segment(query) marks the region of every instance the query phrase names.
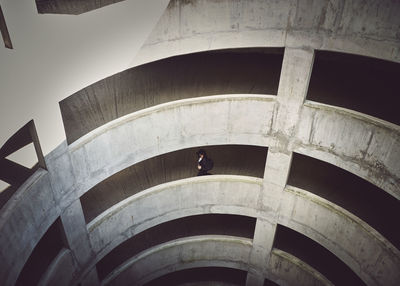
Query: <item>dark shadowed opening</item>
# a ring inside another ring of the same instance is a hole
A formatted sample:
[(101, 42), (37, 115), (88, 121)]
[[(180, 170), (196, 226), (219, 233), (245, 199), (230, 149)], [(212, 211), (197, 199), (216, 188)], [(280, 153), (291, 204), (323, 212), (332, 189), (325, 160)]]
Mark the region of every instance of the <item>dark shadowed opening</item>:
[(342, 53), (323, 51), (316, 51), (313, 68), (308, 91), (307, 99), (331, 105), (342, 107), (360, 112), (400, 125), (400, 118), (398, 110), (400, 89), (399, 86), (400, 64), (379, 59), (356, 55)]
[(400, 216), (400, 202), (395, 198), (371, 183), (347, 171), (329, 163), (307, 156), (296, 153), (293, 153), (293, 157), (292, 164), (288, 180), (288, 184), (306, 190), (326, 199), (342, 207), (363, 220), (377, 230), (400, 250), (400, 233), (398, 229), (398, 219)]
[(300, 259), (318, 271), (322, 274), (335, 285), (350, 285), (354, 286), (359, 285), (366, 285), (348, 266), (332, 253), (318, 243), (302, 234), (281, 225), (278, 225), (276, 230), (275, 239), (273, 247), (284, 251)]
[(96, 265), (99, 277), (102, 280), (114, 269), (136, 254), (153, 246), (176, 239), (186, 237), (200, 235), (228, 235), (253, 239), (256, 220), (255, 218), (245, 216), (221, 214), (207, 214), (205, 215), (198, 215), (181, 218), (166, 222), (148, 229), (136, 235), (122, 243), (100, 260)]

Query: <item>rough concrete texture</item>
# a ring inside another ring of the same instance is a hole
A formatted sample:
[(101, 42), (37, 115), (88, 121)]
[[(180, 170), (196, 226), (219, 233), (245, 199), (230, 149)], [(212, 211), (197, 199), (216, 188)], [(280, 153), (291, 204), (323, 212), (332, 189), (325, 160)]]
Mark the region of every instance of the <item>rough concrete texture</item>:
[(255, 48), (256, 49), (230, 49), (223, 51), (216, 51), (185, 55), (161, 60), (126, 70), (95, 83), (83, 89), (61, 101), (60, 106), (67, 140), (69, 144), (94, 129), (112, 120), (139, 110), (160, 104), (181, 99), (192, 98), (221, 94), (269, 94), (276, 95), (279, 79), (283, 50)]
[[(242, 250), (236, 249), (238, 256), (243, 256), (243, 262), (235, 262), (237, 268), (246, 269), (255, 280), (248, 279), (248, 285), (263, 285), (263, 277), (273, 276), (271, 271), (263, 272), (262, 261), (275, 265), (271, 242), (274, 226), (281, 224), (310, 238), (329, 250), (349, 267), (368, 285), (399, 285), (400, 255), (398, 250), (370, 226), (344, 209), (306, 191), (285, 187), (294, 151), (334, 164), (375, 184), (399, 200), (399, 126), (368, 116), (340, 108), (305, 101), (315, 49), (340, 51), (400, 62), (399, 17), (399, 1), (324, 0), (320, 1), (235, 1), (221, 0), (177, 1), (173, 0), (133, 64), (199, 51), (243, 47), (286, 47), (285, 51), (277, 96), (257, 95), (221, 95), (186, 99), (164, 103), (128, 114), (99, 127), (68, 146), (64, 144), (45, 157), (49, 172), (39, 170), (21, 186), (0, 211), (0, 256), (2, 263), (0, 278), (4, 285), (13, 285), (35, 246), (52, 223), (60, 216), (67, 234), (66, 238), (74, 263), (54, 262), (50, 269), (64, 269), (62, 265), (75, 265), (76, 271), (65, 268), (65, 272), (75, 273), (72, 284), (99, 285), (95, 263), (125, 240), (155, 225), (185, 216), (209, 213), (221, 213), (247, 215), (258, 219), (254, 246), (250, 241)], [(122, 201), (108, 209), (86, 226), (79, 198), (95, 185), (116, 173), (144, 160), (170, 152), (192, 147), (223, 144), (242, 144), (268, 147), (268, 155), (263, 179), (229, 176), (213, 176), (176, 181), (152, 187)], [(232, 266), (233, 260), (228, 256), (233, 244), (220, 241), (225, 259), (221, 266)], [(302, 275), (304, 268), (289, 266), (293, 276)], [(201, 256), (202, 249), (194, 243), (188, 247)], [(121, 281), (132, 271), (128, 270), (114, 279)], [(180, 253), (189, 263), (191, 251)], [(209, 115), (201, 121), (192, 120), (205, 114)], [(216, 246), (211, 243), (205, 253)], [(212, 265), (212, 261), (205, 261), (204, 266)], [(146, 267), (145, 256), (141, 267)], [(61, 275), (57, 270), (53, 276)]]
[[(140, 161), (165, 153), (181, 149), (198, 146), (228, 144), (242, 144), (264, 146), (268, 146), (270, 127), (272, 121), (274, 102), (274, 97), (270, 96), (240, 95), (224, 95), (185, 100), (161, 105), (128, 115), (103, 126), (70, 145), (72, 163), (77, 184), (79, 184), (81, 195), (108, 177)], [(103, 146), (116, 146), (105, 150)], [(204, 118), (200, 122), (192, 118)], [(251, 114), (247, 110), (252, 110)]]
[[(254, 212), (257, 207), (262, 180), (248, 177), (226, 176), (213, 176), (209, 177), (187, 179), (153, 188), (132, 197), (111, 208), (93, 221), (88, 226), (92, 245), (99, 259), (128, 238), (142, 231), (160, 223), (181, 217), (205, 213), (224, 213), (239, 214), (258, 217), (265, 221), (263, 225), (271, 225), (267, 222), (276, 219), (277, 223), (290, 227), (303, 234), (315, 240), (340, 258), (369, 285), (394, 285), (399, 278), (394, 275), (399, 266), (399, 251), (373, 229), (356, 217), (343, 209), (321, 198), (296, 188), (290, 187), (296, 193), (285, 191), (282, 196), (277, 219), (273, 213), (260, 211)], [(268, 231), (260, 232), (257, 228), (254, 240), (259, 246), (251, 250), (256, 253), (270, 253), (272, 246), (270, 234)], [(266, 265), (268, 256), (263, 260), (252, 254), (250, 267), (261, 269)], [(358, 240), (360, 244), (355, 247), (354, 242)], [(279, 201), (279, 196), (274, 199)]]
[(330, 106), (314, 102), (306, 102), (301, 111), (301, 119), (297, 127), (296, 140), (292, 147), (294, 151), (329, 162), (351, 172), (376, 185), (398, 199), (400, 198), (400, 127), (357, 112)]
[[(104, 281), (102, 285), (124, 285), (128, 281), (138, 281), (136, 285), (141, 285), (159, 277), (167, 273), (187, 268), (203, 267), (206, 261), (207, 265), (222, 266), (242, 269), (247, 270), (246, 263), (252, 243), (249, 239), (226, 236), (205, 236), (189, 237), (172, 241), (152, 248), (134, 257), (122, 265), (109, 276)], [(287, 253), (274, 249), (268, 266), (264, 265), (265, 270), (268, 274), (270, 280), (279, 283), (279, 285), (301, 285), (332, 285), (329, 281), (314, 269)], [(185, 254), (190, 252), (190, 257)], [(149, 265), (154, 266), (149, 269)]]
[(400, 8), (399, 2), (387, 0), (352, 1), (340, 0), (330, 1), (326, 0), (302, 1), (291, 0), (287, 1), (271, 1), (241, 0), (237, 1), (223, 0), (214, 0), (188, 1), (172, 0), (170, 4), (133, 63), (135, 65), (175, 55), (208, 50), (243, 47), (290, 47), (299, 48), (308, 47), (314, 49), (338, 51), (380, 58), (400, 62), (400, 38), (398, 33)]
[(267, 277), (271, 280), (282, 286), (287, 285), (329, 285), (333, 286), (333, 284), (317, 271), (311, 267), (294, 256), (286, 252), (276, 249), (272, 249), (271, 256), (267, 268)]
[[(87, 223), (93, 219), (98, 215), (120, 201), (142, 191), (161, 184), (169, 182), (196, 176), (198, 172), (196, 163), (197, 159), (196, 154), (200, 147), (195, 147), (176, 151), (154, 157), (140, 162), (113, 175), (93, 187), (80, 198), (84, 215)], [(238, 175), (262, 178), (263, 176), (267, 153), (267, 148), (265, 147), (246, 145), (215, 145), (206, 147), (208, 156), (215, 162), (214, 166), (210, 173), (214, 175)]]
[(396, 285), (400, 278), (398, 268), (400, 264), (400, 252), (375, 230), (358, 218), (340, 207), (330, 202), (310, 193), (300, 189), (292, 187), (287, 187), (282, 197), (279, 213), (278, 223), (289, 227), (309, 237), (318, 242), (337, 256), (342, 260), (368, 285)]
[(251, 240), (247, 239), (227, 236), (218, 236), (196, 236), (172, 241), (152, 248), (145, 252), (133, 257), (119, 268), (110, 276), (103, 280), (102, 285), (125, 285), (129, 281), (135, 281), (135, 285), (141, 285), (165, 274), (174, 271), (188, 268), (220, 266), (239, 269), (246, 270), (246, 264), (251, 246)]
[[(186, 179), (160, 185), (137, 194), (117, 204), (110, 208), (88, 224), (88, 228), (91, 244), (99, 260), (116, 246), (138, 233), (160, 223), (185, 216), (210, 213), (224, 213), (246, 215), (256, 218), (256, 210), (252, 208), (256, 205), (261, 186), (261, 179), (241, 176), (225, 176), (216, 175)], [(226, 195), (229, 190), (231, 195)], [(214, 210), (218, 206), (220, 210)], [(115, 225), (115, 221), (120, 222)]]
[(55, 221), (59, 214), (59, 210), (56, 206), (48, 174), (45, 170), (39, 169), (20, 187), (14, 195), (2, 208), (0, 214), (0, 228), (2, 234), (0, 238), (0, 255), (3, 265), (8, 267), (0, 267), (0, 281), (3, 281), (4, 285), (14, 285), (20, 272), (35, 246), (51, 224)]

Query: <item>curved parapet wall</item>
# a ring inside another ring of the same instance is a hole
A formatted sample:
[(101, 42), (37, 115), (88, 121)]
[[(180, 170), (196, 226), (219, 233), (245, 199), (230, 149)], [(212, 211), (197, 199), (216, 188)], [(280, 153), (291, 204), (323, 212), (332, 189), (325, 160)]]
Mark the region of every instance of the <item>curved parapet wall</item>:
[(60, 106), (66, 133), (67, 142), (71, 143), (92, 130), (110, 121), (130, 113), (159, 104), (176, 100), (220, 94), (277, 94), (279, 79), (283, 56), (283, 50), (253, 48), (255, 49), (236, 49), (212, 52), (207, 52), (180, 56), (161, 60), (126, 70), (95, 83), (61, 101)]
[[(97, 260), (101, 259), (116, 246), (138, 233), (155, 225), (181, 217), (209, 213), (219, 213), (238, 214), (263, 218), (272, 221), (275, 214), (266, 211), (269, 206), (264, 206), (264, 211), (257, 208), (257, 203), (263, 192), (260, 179), (246, 177), (226, 176), (213, 176), (209, 177), (187, 179), (158, 186), (134, 196), (116, 205), (105, 212), (88, 225), (91, 243), (97, 256)], [(323, 199), (304, 191), (292, 187), (283, 194), (277, 223), (290, 227), (313, 239), (336, 255), (369, 285), (392, 285), (393, 281), (399, 281), (400, 277), (397, 277), (400, 257), (399, 251), (373, 229), (357, 218), (341, 208)], [(361, 242), (356, 248), (353, 244), (354, 240)], [(131, 222), (133, 216), (136, 221)], [(115, 221), (121, 222), (115, 225)]]
[(268, 264), (266, 274), (269, 280), (276, 282), (279, 285), (315, 285), (313, 286), (321, 285), (334, 286), (331, 282), (317, 271), (311, 267), (294, 256), (284, 251), (277, 249), (273, 249), (271, 253), (271, 257)]
[(20, 272), (40, 239), (49, 227), (56, 219), (59, 215), (60, 210), (57, 208), (48, 173), (42, 169), (38, 169), (16, 192), (11, 199), (2, 208), (0, 214), (0, 230), (3, 235), (0, 236), (0, 255), (3, 267), (0, 268), (0, 281), (6, 285), (14, 285)]
[(303, 107), (296, 135), (297, 141), (293, 149), (294, 151), (329, 162), (357, 175), (381, 188), (399, 200), (400, 196), (400, 130), (399, 126), (350, 110), (318, 103), (307, 101)]
[(159, 22), (140, 51), (133, 64), (139, 64), (174, 55), (214, 49), (245, 47), (302, 47), (307, 46), (314, 49), (329, 50), (351, 53), (380, 58), (400, 62), (400, 39), (398, 34), (400, 7), (400, 3), (387, 0), (383, 1), (370, 0), (365, 2), (360, 0), (354, 1), (344, 0), (332, 2), (327, 0), (317, 1), (250, 1), (244, 0), (240, 1), (224, 0), (194, 1), (172, 0)]
[(188, 238), (180, 239), (163, 244), (150, 249), (132, 258), (119, 268), (103, 281), (102, 285), (127, 285), (133, 282), (137, 285), (142, 285), (169, 272), (188, 268), (207, 267), (215, 266), (233, 268), (247, 270), (247, 264), (251, 248), (251, 239), (246, 239), (227, 236), (198, 236)]
[[(80, 196), (91, 188), (110, 176), (126, 168), (144, 160), (162, 154), (181, 149), (199, 146), (229, 144), (238, 144), (262, 146), (269, 146), (269, 135), (275, 104), (274, 97), (258, 95), (226, 95), (224, 96), (215, 96), (171, 102), (137, 112), (111, 122), (97, 129), (83, 137), (70, 146), (72, 163), (77, 182), (80, 186)], [(104, 148), (104, 146), (118, 146), (118, 148)], [(202, 118), (202, 120), (193, 120), (193, 118)], [(251, 114), (247, 110), (252, 110)]]
[[(99, 260), (116, 246), (138, 233), (151, 227), (177, 218), (194, 215), (212, 213), (219, 213), (236, 214), (256, 217), (257, 212), (256, 207), (261, 188), (262, 179), (240, 176), (225, 176), (215, 175), (210, 176), (191, 178), (160, 185), (137, 194), (117, 204), (110, 208), (88, 224), (89, 237), (94, 251), (97, 255), (97, 260)], [(131, 220), (132, 216), (136, 218), (133, 224)], [(121, 223), (115, 224), (115, 219)]]
[(347, 211), (324, 199), (303, 190), (289, 186), (285, 191), (281, 203), (278, 222), (303, 234), (318, 242), (337, 256), (343, 261), (368, 285), (396, 285), (400, 278), (400, 251), (397, 249), (376, 231), (361, 220)]
[[(89, 222), (102, 212), (106, 210), (115, 204), (133, 195), (149, 188), (169, 182), (196, 176), (198, 172), (196, 165), (196, 153), (200, 147), (195, 147), (162, 154), (140, 162), (121, 171), (113, 175), (96, 185), (83, 195), (80, 198), (86, 221)], [(210, 173), (214, 175), (239, 175), (263, 178), (268, 148), (241, 144), (242, 145), (226, 145), (206, 146), (208, 156), (212, 159), (215, 164)]]
[[(142, 285), (170, 272), (190, 268), (215, 266), (219, 266), (235, 268), (247, 271), (252, 242), (248, 239), (228, 236), (214, 236), (216, 235), (190, 237), (176, 240), (156, 246), (132, 258), (117, 269), (103, 281), (102, 285), (125, 285), (134, 281), (138, 285)], [(264, 266), (269, 274), (271, 281), (279, 282), (279, 285), (295, 285), (297, 282), (300, 285), (333, 285), (327, 279), (309, 266), (289, 254), (279, 250), (274, 250), (268, 266)]]

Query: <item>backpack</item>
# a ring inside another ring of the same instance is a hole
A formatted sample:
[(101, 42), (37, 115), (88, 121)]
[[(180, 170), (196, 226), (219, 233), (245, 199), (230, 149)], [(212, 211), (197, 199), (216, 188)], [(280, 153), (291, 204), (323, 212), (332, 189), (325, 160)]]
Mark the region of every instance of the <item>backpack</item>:
[(205, 170), (208, 171), (212, 169), (214, 165), (214, 163), (212, 159), (210, 158), (206, 158), (205, 165)]

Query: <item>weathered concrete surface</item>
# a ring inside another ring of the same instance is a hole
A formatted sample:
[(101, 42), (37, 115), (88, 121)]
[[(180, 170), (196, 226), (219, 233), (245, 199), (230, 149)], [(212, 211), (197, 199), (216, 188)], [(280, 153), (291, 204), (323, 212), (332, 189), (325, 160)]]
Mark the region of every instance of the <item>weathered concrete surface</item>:
[(256, 224), (252, 247), (250, 254), (249, 261), (249, 268), (246, 283), (246, 285), (260, 285), (264, 283), (265, 278), (264, 267), (269, 264), (276, 226), (276, 224), (272, 222), (265, 220), (261, 218), (258, 218)]
[[(97, 184), (112, 175), (134, 164), (155, 156), (181, 149), (199, 146), (227, 144), (239, 144), (263, 146), (268, 146), (270, 139), (269, 135), (274, 106), (274, 97), (270, 96), (240, 95), (223, 95), (178, 101), (160, 105), (125, 116), (99, 128), (69, 146), (72, 163), (76, 180), (77, 190), (80, 196)], [(193, 119), (202, 118), (201, 122)], [(104, 148), (104, 146), (111, 146), (111, 148)], [(251, 114), (247, 110), (252, 110)]]
[(287, 187), (282, 197), (279, 212), (278, 223), (293, 229), (305, 235), (319, 243), (332, 252), (351, 268), (367, 285), (397, 285), (400, 280), (400, 251), (384, 238), (375, 230), (358, 218), (342, 208), (328, 201), (301, 189), (291, 187)]
[(212, 175), (214, 176), (197, 177), (173, 182), (160, 185), (139, 193), (115, 205), (104, 212), (89, 224), (88, 228), (91, 244), (99, 260), (116, 246), (138, 233), (155, 225), (178, 218), (192, 215), (212, 213), (218, 213), (237, 214), (256, 217), (257, 213), (256, 206), (261, 186), (261, 179), (249, 177), (226, 175)]
[(16, 192), (13, 196), (3, 207), (0, 212), (0, 246), (0, 255), (3, 266), (0, 269), (0, 280), (5, 285), (14, 285), (20, 272), (35, 246), (51, 224), (56, 220), (59, 215), (60, 210), (56, 207), (48, 173), (42, 169), (38, 169)]
[[(80, 197), (82, 207), (86, 222), (88, 223), (101, 213), (117, 203), (137, 193), (155, 186), (165, 183), (196, 176), (198, 172), (196, 165), (197, 158), (196, 153), (200, 147), (195, 147), (167, 153), (142, 161), (119, 172), (102, 181)], [(214, 167), (211, 172), (214, 175), (233, 175), (250, 176), (260, 178), (263, 176), (267, 153), (267, 147), (244, 145), (217, 145), (215, 146), (207, 146), (206, 150), (208, 155), (215, 162)]]
[(183, 269), (208, 266), (220, 266), (245, 270), (248, 257), (251, 245), (251, 239), (240, 238), (228, 236), (207, 235), (205, 236), (195, 236), (187, 238), (174, 240), (170, 242), (157, 246), (143, 253), (133, 257), (102, 282), (102, 285), (127, 285), (134, 280), (136, 285), (141, 285), (165, 274), (174, 271)]
[[(205, 235), (175, 240), (149, 249), (135, 256), (119, 267), (103, 281), (102, 285), (126, 285), (133, 282), (139, 286), (154, 279), (171, 272), (189, 268), (201, 267), (206, 265), (231, 267), (243, 270), (247, 270), (247, 264), (252, 242), (248, 239), (227, 236)], [(287, 253), (274, 249), (269, 264), (263, 264), (265, 273), (268, 273), (268, 278), (280, 285), (333, 285), (329, 281), (314, 269)]]
[(54, 285), (67, 286), (72, 284), (72, 281), (76, 267), (71, 251), (67, 249), (63, 249), (48, 268), (46, 272), (39, 282), (37, 286)]
[(279, 285), (283, 286), (298, 285), (328, 285), (333, 286), (333, 284), (325, 277), (313, 268), (307, 264), (290, 254), (284, 251), (277, 249), (273, 249), (271, 255), (267, 268), (266, 272), (267, 272), (266, 276), (269, 280), (273, 281)]
[(133, 282), (137, 285), (142, 285), (154, 279), (170, 272), (189, 268), (218, 266), (246, 270), (246, 264), (251, 246), (251, 240), (249, 239), (226, 236), (209, 235), (211, 236), (196, 236), (172, 241), (152, 248), (143, 253), (133, 257), (120, 267), (104, 280), (101, 285), (128, 285)]
[[(96, 267), (101, 281), (116, 268), (130, 258), (145, 250), (160, 244), (173, 240), (191, 236), (206, 235), (225, 235), (253, 239), (256, 221), (256, 218), (241, 215), (221, 214), (210, 213), (183, 217), (156, 225), (137, 234), (116, 247), (104, 257), (96, 263)], [(189, 271), (168, 275), (165, 279), (175, 279), (191, 276), (201, 277), (206, 274), (200, 270), (193, 273)], [(235, 272), (230, 274), (223, 272), (228, 276), (234, 275), (238, 281), (241, 279), (244, 285), (246, 278), (246, 273), (239, 274), (239, 272)], [(217, 269), (207, 271), (211, 277), (217, 278), (218, 274), (213, 274)], [(163, 285), (167, 283), (163, 278), (159, 283), (154, 285)]]
[(139, 110), (160, 104), (176, 100), (221, 94), (269, 94), (275, 95), (277, 91), (282, 60), (283, 49), (266, 49), (255, 48), (251, 49), (232, 49), (228, 50), (185, 55), (164, 59), (126, 70), (104, 79), (89, 86), (66, 98), (60, 102), (60, 106), (67, 139), (69, 144), (96, 128), (103, 125), (112, 120)]
[[(100, 259), (115, 247), (130, 237), (157, 224), (184, 216), (206, 213), (222, 213), (239, 214), (257, 217), (265, 221), (274, 221), (291, 228), (313, 239), (336, 255), (369, 285), (395, 285), (400, 278), (396, 276), (399, 271), (400, 252), (378, 233), (359, 219), (341, 208), (319, 197), (298, 189), (290, 187), (297, 192), (284, 191), (280, 199), (280, 204), (277, 215), (270, 212), (257, 209), (262, 183), (261, 179), (231, 176), (212, 176), (201, 178), (192, 178), (162, 185), (148, 190), (132, 197), (109, 209), (87, 226), (92, 246), (97, 255), (96, 260)], [(265, 255), (258, 256), (254, 254), (248, 258), (253, 261), (250, 265), (255, 271), (249, 272), (258, 276), (270, 258)], [(271, 253), (271, 246), (265, 245), (253, 248), (252, 252)], [(256, 243), (267, 242), (271, 235), (258, 235), (261, 239)], [(359, 241), (360, 245), (354, 245), (354, 241)], [(271, 200), (272, 205), (276, 204)]]
[(290, 1), (222, 0), (183, 1), (173, 0), (168, 7), (132, 64), (136, 65), (162, 58), (180, 54), (217, 49), (244, 47), (291, 47), (298, 48), (307, 47), (315, 49), (338, 51), (375, 57), (400, 62), (400, 38), (398, 33), (400, 8), (399, 2), (387, 0), (352, 1), (346, 0)]
[(400, 200), (400, 130), (399, 126), (349, 110), (308, 101), (304, 106), (301, 113), (301, 119), (297, 127), (296, 136), (296, 141), (293, 145), (292, 150), (331, 163), (359, 176), (381, 188), (396, 198)]

